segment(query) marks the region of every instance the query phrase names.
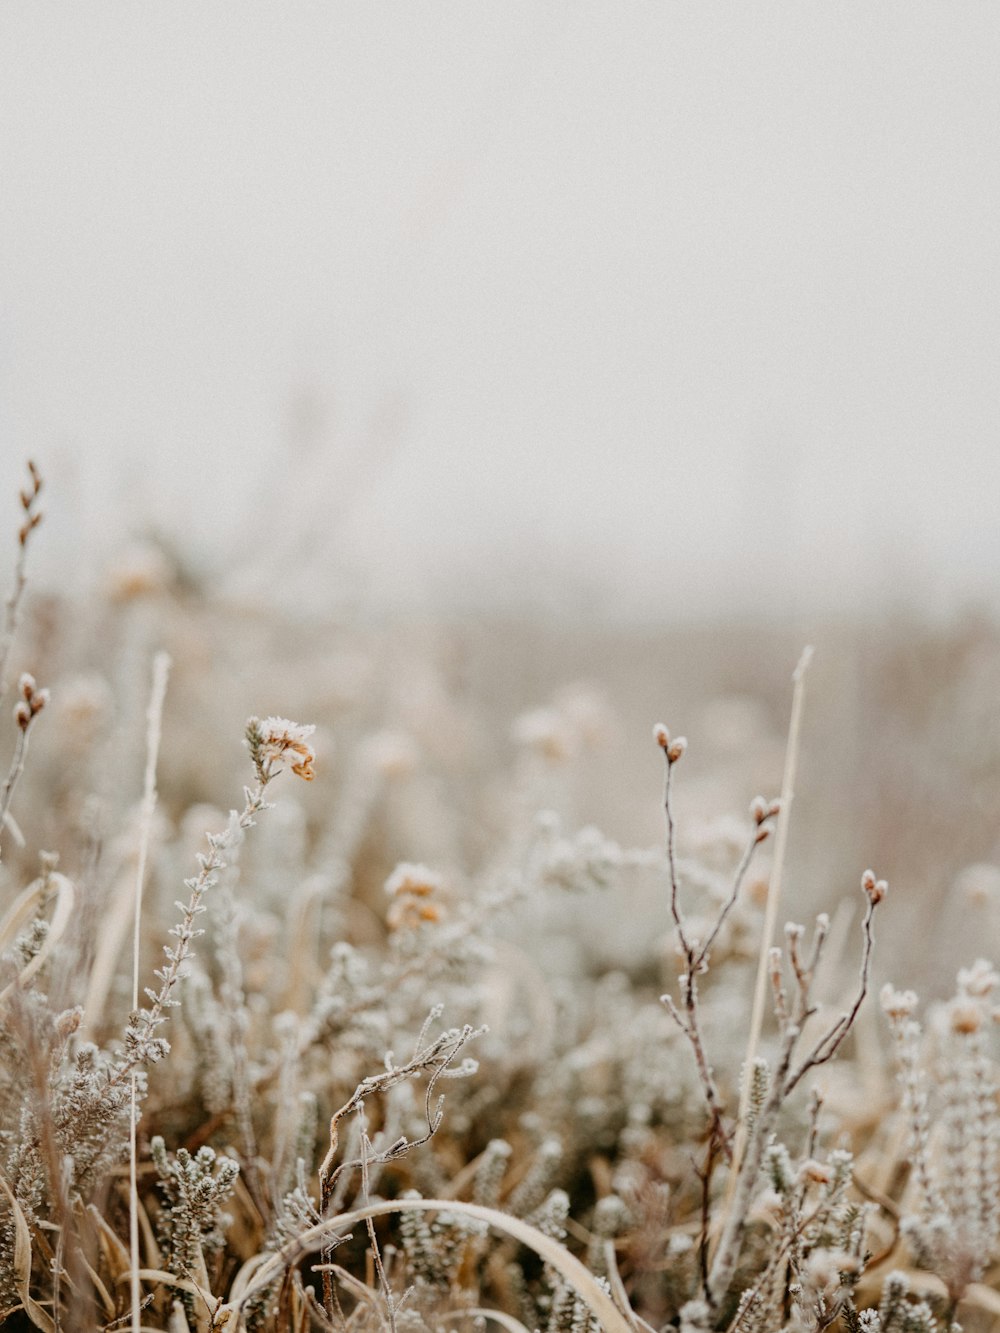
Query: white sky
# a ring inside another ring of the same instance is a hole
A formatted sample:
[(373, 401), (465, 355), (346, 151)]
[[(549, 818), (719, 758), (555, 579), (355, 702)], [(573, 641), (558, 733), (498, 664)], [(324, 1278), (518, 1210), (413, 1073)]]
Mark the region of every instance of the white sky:
[[(1000, 7), (986, 3), (651, 3), (406, 0), (402, 3), (105, 0), (100, 4), (4, 2), (0, 11), (0, 482), (9, 489), (27, 452), (53, 477), (49, 554), (78, 576), (147, 518), (181, 535), (210, 567), (233, 567), (255, 541), (266, 552), (247, 577), (280, 586), (307, 560), (312, 587), (345, 578), (396, 602), (527, 591), (534, 600), (585, 599), (592, 584), (623, 606), (681, 612), (855, 604), (875, 596), (927, 597), (934, 606), (983, 594), (1000, 606)], [(291, 447), (292, 402), (314, 404)]]

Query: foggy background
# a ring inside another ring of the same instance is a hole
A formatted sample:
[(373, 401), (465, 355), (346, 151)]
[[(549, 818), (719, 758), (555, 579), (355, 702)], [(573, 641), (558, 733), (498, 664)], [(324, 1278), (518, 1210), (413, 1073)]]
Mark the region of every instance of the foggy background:
[(969, 601), (997, 605), (1000, 134), (1000, 12), (993, 6), (931, 3), (714, 5), (570, 3), (296, 3), (3, 4), (0, 13), (0, 488), (9, 494), (27, 454), (40, 460), (61, 516), (37, 547), (48, 578), (85, 581), (123, 541), (154, 528), (176, 538), (217, 584), (287, 598), (351, 597), (364, 607), (451, 608), (485, 603), (659, 618), (868, 609), (903, 603), (942, 613)]

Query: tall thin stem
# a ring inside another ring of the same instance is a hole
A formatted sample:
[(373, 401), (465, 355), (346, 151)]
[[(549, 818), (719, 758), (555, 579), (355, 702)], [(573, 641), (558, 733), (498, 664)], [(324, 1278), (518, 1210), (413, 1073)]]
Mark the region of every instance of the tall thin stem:
[(812, 646), (806, 646), (793, 674), (794, 690), (786, 751), (774, 854), (763, 923), (748, 1042), (745, 1056), (736, 1130), (729, 1179), (721, 1216), (724, 1221), (731, 1208), (747, 1139), (746, 1125), (753, 1065), (759, 1047), (769, 983), (769, 953), (776, 928), (800, 745), (805, 692), (805, 676), (813, 655)]
[[(170, 657), (161, 651), (154, 659), (151, 694), (147, 713), (146, 764), (140, 822), (134, 901), (132, 1011), (139, 1007), (141, 925), (143, 893), (152, 823), (157, 799), (156, 772), (162, 729), (162, 715), (170, 664)], [(137, 1171), (137, 1070), (131, 1070), (130, 1087), (129, 1160), (131, 1332), (141, 1333), (141, 1303)]]

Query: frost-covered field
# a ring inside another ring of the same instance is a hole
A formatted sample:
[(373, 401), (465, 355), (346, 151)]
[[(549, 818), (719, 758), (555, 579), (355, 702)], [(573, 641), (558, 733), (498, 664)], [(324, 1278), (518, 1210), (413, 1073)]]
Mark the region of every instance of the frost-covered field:
[(994, 1034), (996, 937), (1000, 642), (992, 625), (970, 621), (947, 631), (832, 629), (821, 657), (797, 676), (803, 726), (792, 725), (794, 635), (574, 631), (512, 623), (456, 627), (313, 622), (270, 607), (221, 602), (154, 545), (130, 550), (109, 572), (102, 597), (83, 607), (31, 592), (31, 550), (45, 496), (30, 479), (10, 534), (10, 589), (0, 641), (3, 700), (0, 845), (0, 1307), (10, 1329), (478, 1330), (820, 1330), (912, 1331), (991, 1328), (1000, 1314), (1000, 1159)]

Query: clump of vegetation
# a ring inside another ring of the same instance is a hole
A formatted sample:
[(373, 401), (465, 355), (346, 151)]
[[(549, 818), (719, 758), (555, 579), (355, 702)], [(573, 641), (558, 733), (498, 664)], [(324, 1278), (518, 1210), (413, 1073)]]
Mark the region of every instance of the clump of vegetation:
[[(110, 725), (113, 691), (88, 678), (53, 682), (52, 699), (27, 670), (4, 692), (11, 756), (0, 804), (0, 1305), (5, 1326), (60, 1330), (349, 1330), (353, 1333), (506, 1330), (728, 1333), (934, 1333), (989, 1326), (1000, 1305), (988, 1282), (1000, 1252), (1000, 1121), (993, 1050), (998, 973), (983, 961), (960, 973), (956, 996), (920, 1031), (915, 994), (886, 987), (881, 996), (899, 1079), (880, 1076), (860, 1050), (884, 880), (864, 872), (853, 925), (824, 914), (773, 942), (795, 758), (795, 724), (782, 799), (755, 798), (737, 840), (726, 827), (689, 849), (674, 806), (687, 743), (659, 724), (653, 734), (664, 761), (665, 845), (635, 849), (536, 809), (552, 764), (574, 764), (595, 724), (593, 703), (576, 693), (520, 720), (507, 812), (496, 809), (486, 838), (456, 831), (447, 800), (402, 800), (399, 787), (420, 774), (420, 747), (413, 735), (371, 731), (342, 708), (336, 758), (323, 751), (331, 728), (251, 716), (243, 735), (248, 782), (229, 817), (204, 807), (202, 759), (213, 780), (230, 740), (193, 717), (176, 741), (164, 713), (170, 665), (138, 612), (121, 639), (121, 719)], [(41, 477), (31, 468), (0, 644), (0, 685), (14, 657), (29, 544), (40, 520)], [(576, 946), (569, 926), (595, 902), (609, 930), (639, 902), (653, 904), (613, 963), (594, 941)], [(194, 800), (162, 803), (156, 777), (162, 765), (199, 764)], [(49, 721), (66, 729), (33, 782), (27, 746)], [(124, 616), (151, 591), (148, 578), (116, 580)], [(331, 787), (307, 815), (296, 779), (321, 787)], [(437, 834), (441, 863), (423, 864)]]

